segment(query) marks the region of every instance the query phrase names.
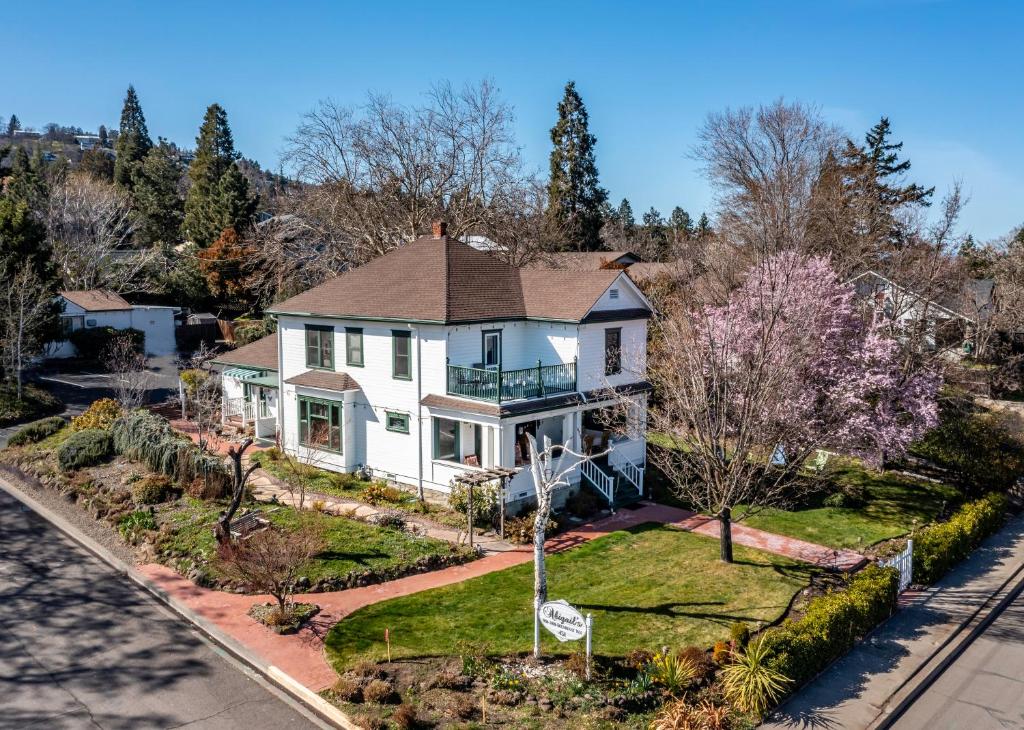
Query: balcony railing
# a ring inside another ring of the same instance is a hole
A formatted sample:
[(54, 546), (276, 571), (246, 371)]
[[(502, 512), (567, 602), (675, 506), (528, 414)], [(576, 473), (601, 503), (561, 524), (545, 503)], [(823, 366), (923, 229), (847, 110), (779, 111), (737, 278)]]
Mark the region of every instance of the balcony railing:
[(544, 397), (576, 391), (576, 362), (544, 366), (539, 360), (535, 367), (512, 370), (488, 369), (447, 365), (447, 393), (453, 395), (498, 403), (509, 401)]

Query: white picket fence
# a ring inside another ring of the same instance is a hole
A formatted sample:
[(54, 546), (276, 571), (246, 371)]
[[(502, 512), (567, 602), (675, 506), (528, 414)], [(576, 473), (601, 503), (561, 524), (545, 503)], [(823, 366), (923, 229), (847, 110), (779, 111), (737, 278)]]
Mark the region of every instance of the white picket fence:
[(911, 585), (913, 576), (913, 539), (908, 539), (906, 548), (900, 553), (887, 559), (879, 561), (878, 564), (883, 567), (892, 567), (897, 569), (899, 573), (899, 591), (902, 592)]

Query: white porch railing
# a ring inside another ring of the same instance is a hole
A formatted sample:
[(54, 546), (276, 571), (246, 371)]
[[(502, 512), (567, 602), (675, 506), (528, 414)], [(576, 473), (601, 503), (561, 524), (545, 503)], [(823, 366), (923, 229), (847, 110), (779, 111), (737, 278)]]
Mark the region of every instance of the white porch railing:
[(223, 414), (224, 420), (235, 417), (240, 417), (246, 423), (252, 422), (258, 419), (266, 419), (273, 416), (266, 401), (256, 401), (248, 400), (243, 397), (237, 398), (225, 399), (223, 405)]
[(250, 422), (256, 420), (256, 404), (246, 399), (243, 404), (243, 417), (246, 422)]
[(223, 403), (223, 414), (225, 419), (237, 416), (243, 416), (245, 399), (241, 397), (237, 398), (225, 399)]
[(906, 548), (900, 553), (894, 556), (877, 562), (881, 567), (892, 567), (897, 569), (899, 573), (899, 592), (903, 592), (911, 585), (913, 576), (913, 539), (908, 539)]
[(639, 466), (627, 459), (623, 459), (614, 465), (623, 475), (637, 490), (642, 497), (644, 493), (643, 483), (644, 485), (644, 470)]
[(580, 462), (581, 472), (608, 501), (611, 505), (614, 501), (614, 482), (613, 478), (606, 474), (591, 460), (584, 460)]

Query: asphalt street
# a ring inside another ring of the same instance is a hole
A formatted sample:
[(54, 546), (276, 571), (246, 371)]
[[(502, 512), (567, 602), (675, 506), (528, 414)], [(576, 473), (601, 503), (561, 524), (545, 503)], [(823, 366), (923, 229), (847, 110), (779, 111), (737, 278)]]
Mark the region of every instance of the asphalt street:
[(111, 568), (0, 489), (0, 730), (101, 728), (113, 730), (151, 728), (271, 729), (327, 727), (223, 652), (127, 578)]
[(1019, 596), (966, 649), (892, 726), (899, 730), (941, 729), (960, 730), (982, 730), (1012, 728), (1024, 728), (1024, 596)]

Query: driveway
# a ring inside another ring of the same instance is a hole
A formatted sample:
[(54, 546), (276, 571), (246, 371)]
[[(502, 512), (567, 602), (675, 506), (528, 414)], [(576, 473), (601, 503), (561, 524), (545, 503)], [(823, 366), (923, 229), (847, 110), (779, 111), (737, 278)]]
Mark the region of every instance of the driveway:
[(110, 729), (182, 727), (253, 730), (265, 728), (327, 728), (206, 641), (198, 633), (129, 580), (104, 564), (4, 491), (0, 489), (0, 728), (39, 729), (103, 728)]

